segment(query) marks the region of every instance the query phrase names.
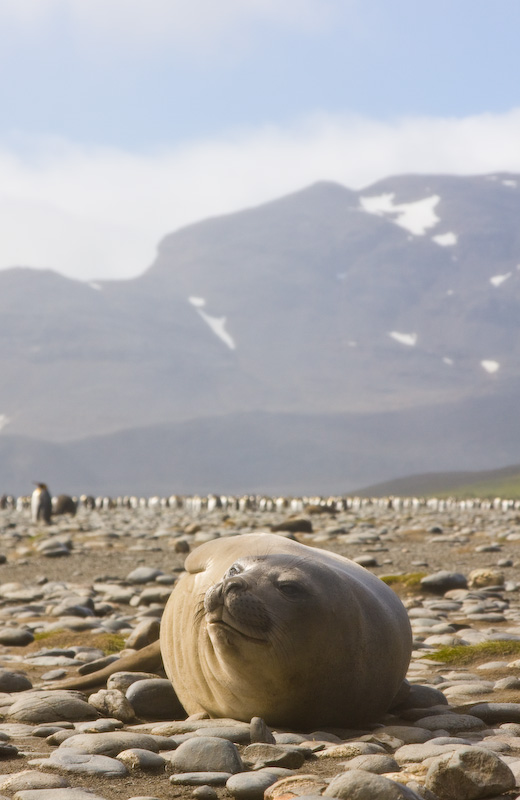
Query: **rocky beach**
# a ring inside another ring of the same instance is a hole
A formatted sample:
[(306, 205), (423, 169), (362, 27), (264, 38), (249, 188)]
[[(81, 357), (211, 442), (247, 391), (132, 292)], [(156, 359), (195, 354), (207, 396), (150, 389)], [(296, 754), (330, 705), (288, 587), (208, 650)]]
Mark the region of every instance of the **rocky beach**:
[[(358, 800), (463, 800), (520, 797), (520, 505), (511, 501), (437, 501), (343, 498), (209, 498), (100, 499), (93, 509), (81, 504), (76, 515), (55, 516), (49, 526), (32, 524), (27, 502), (9, 503), (0, 512), (0, 800), (166, 800), (170, 798), (282, 800), (305, 795)], [(212, 538), (275, 530), (308, 545), (333, 551), (356, 561), (390, 584), (406, 606), (415, 638), (408, 676), (411, 689), (403, 704), (360, 730), (332, 729), (309, 731), (270, 730), (259, 718), (249, 722), (185, 718), (163, 674), (115, 672), (105, 685), (84, 692), (58, 687), (66, 679), (84, 675), (156, 640), (164, 606), (190, 551)]]

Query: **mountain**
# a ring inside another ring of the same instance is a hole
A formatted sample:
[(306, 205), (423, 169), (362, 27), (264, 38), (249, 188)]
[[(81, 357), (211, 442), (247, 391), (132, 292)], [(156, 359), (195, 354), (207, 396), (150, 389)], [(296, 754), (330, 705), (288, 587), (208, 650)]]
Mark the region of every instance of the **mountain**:
[(385, 482), (363, 489), (358, 493), (364, 497), (384, 497), (388, 496), (413, 497), (431, 497), (492, 498), (520, 499), (520, 463), (500, 469), (492, 470), (457, 472), (442, 472), (428, 473), (408, 476)]
[[(501, 408), (515, 402), (520, 384), (520, 228), (520, 175), (496, 174), (474, 177), (408, 175), (388, 178), (358, 192), (332, 183), (321, 183), (260, 207), (201, 222), (164, 237), (153, 264), (134, 280), (81, 283), (48, 271), (17, 267), (0, 272), (0, 450), (13, 476), (24, 453), (46, 452), (49, 460), (74, 457), (85, 482), (93, 481), (100, 464), (90, 462), (89, 440), (113, 442), (114, 470), (127, 470), (118, 455), (123, 441), (136, 441), (136, 453), (147, 450), (150, 480), (163, 481), (165, 465), (154, 467), (154, 454), (142, 444), (160, 430), (168, 432), (184, 463), (205, 447), (196, 431), (206, 424), (208, 438), (229, 426), (227, 437), (245, 420), (249, 438), (264, 429), (259, 420), (277, 420), (275, 441), (293, 441), (302, 418), (318, 434), (300, 440), (331, 464), (347, 463), (347, 445), (326, 431), (363, 430), (363, 451), (369, 454), (368, 473), (350, 468), (336, 478), (354, 486), (403, 474), (412, 461), (420, 472), (430, 469), (425, 462), (451, 451), (452, 459), (442, 469), (458, 469)], [(433, 436), (419, 459), (409, 457), (398, 443), (391, 454), (371, 426), (375, 418), (404, 431), (417, 411), (435, 429), (456, 409), (466, 436), (456, 435), (459, 450)], [(486, 468), (515, 462), (514, 437), (489, 441)], [(322, 482), (323, 473), (311, 459), (298, 466), (303, 483)], [(265, 447), (265, 470), (273, 472), (277, 449)], [(475, 414), (479, 401), (486, 406), (488, 417)], [(258, 471), (250, 479), (266, 483)], [(180, 435), (192, 425), (190, 438)]]
[[(498, 398), (486, 397), (452, 403), (383, 412), (339, 414), (281, 414), (265, 412), (242, 413), (136, 428), (69, 442), (49, 443), (9, 434), (0, 435), (0, 486), (16, 495), (30, 491), (30, 481), (44, 477), (54, 492), (106, 494), (172, 494), (209, 493), (330, 494), (359, 493), (359, 487), (397, 475), (453, 469), (454, 465), (465, 470), (484, 468), (494, 458), (500, 463), (512, 463), (520, 451), (520, 428), (517, 424), (517, 393)], [(400, 494), (399, 487), (390, 484), (367, 490), (362, 494)]]

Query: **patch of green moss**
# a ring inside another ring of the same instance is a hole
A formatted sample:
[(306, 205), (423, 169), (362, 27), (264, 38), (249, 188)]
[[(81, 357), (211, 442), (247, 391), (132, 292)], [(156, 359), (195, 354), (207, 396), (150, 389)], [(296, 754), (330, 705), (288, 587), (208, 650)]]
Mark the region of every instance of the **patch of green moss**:
[(47, 640), (56, 636), (65, 633), (64, 629), (55, 629), (57, 630), (50, 631), (34, 632), (34, 641), (38, 642)]
[(36, 643), (44, 642), (47, 646), (65, 648), (77, 645), (96, 647), (102, 650), (107, 656), (118, 652), (125, 647), (125, 639), (121, 634), (115, 633), (105, 633), (95, 634), (90, 631), (79, 632), (75, 632), (68, 630), (60, 629), (46, 632), (38, 632), (34, 634), (35, 640), (31, 647), (34, 649)]
[(433, 652), (423, 656), (424, 659), (439, 661), (451, 665), (465, 665), (496, 658), (515, 656), (520, 656), (520, 641), (496, 641), (484, 642), (474, 645), (444, 646)]
[(408, 573), (392, 575), (386, 575), (380, 576), (381, 580), (391, 587), (396, 587), (400, 586), (411, 589), (421, 589), (421, 580), (428, 574), (425, 572), (417, 572), (415, 573)]
[(99, 647), (108, 655), (116, 653), (125, 648), (125, 640), (123, 636), (119, 634), (101, 634), (96, 636), (95, 641), (99, 643)]

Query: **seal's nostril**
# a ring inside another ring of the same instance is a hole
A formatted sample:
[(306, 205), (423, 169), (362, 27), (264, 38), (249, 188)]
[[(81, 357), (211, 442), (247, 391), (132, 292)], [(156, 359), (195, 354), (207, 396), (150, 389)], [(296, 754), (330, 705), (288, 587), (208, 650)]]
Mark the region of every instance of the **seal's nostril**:
[(245, 591), (247, 587), (247, 583), (242, 577), (238, 576), (232, 576), (227, 578), (222, 581), (222, 588), (225, 594), (231, 591)]

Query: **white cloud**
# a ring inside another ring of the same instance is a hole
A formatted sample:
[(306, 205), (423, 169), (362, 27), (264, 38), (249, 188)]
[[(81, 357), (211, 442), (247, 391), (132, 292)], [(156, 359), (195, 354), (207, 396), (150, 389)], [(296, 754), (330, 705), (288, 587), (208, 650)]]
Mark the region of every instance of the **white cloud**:
[(109, 42), (118, 49), (174, 44), (185, 50), (197, 45), (207, 46), (232, 36), (239, 31), (243, 36), (246, 28), (264, 23), (310, 31), (327, 23), (334, 13), (334, 4), (329, 0), (284, 0), (283, 4), (275, 0), (189, 0), (104, 0), (2, 0), (0, 7), (0, 22), (5, 36), (9, 29), (24, 27), (26, 33), (36, 30), (52, 32), (52, 26), (66, 23), (69, 34), (84, 46)]
[(501, 115), (485, 115), (462, 119), (406, 119), (385, 123), (357, 117), (320, 116), (286, 129), (274, 127), (241, 131), (220, 139), (201, 141), (143, 155), (104, 148), (85, 148), (57, 141), (42, 143), (29, 155), (20, 156), (0, 144), (0, 268), (18, 265), (51, 267), (70, 276), (91, 280), (140, 274), (153, 260), (157, 242), (167, 233), (190, 222), (265, 202), (320, 180), (331, 180), (359, 190), (390, 174), (413, 173), (483, 174), (497, 171), (520, 172), (520, 109)]

